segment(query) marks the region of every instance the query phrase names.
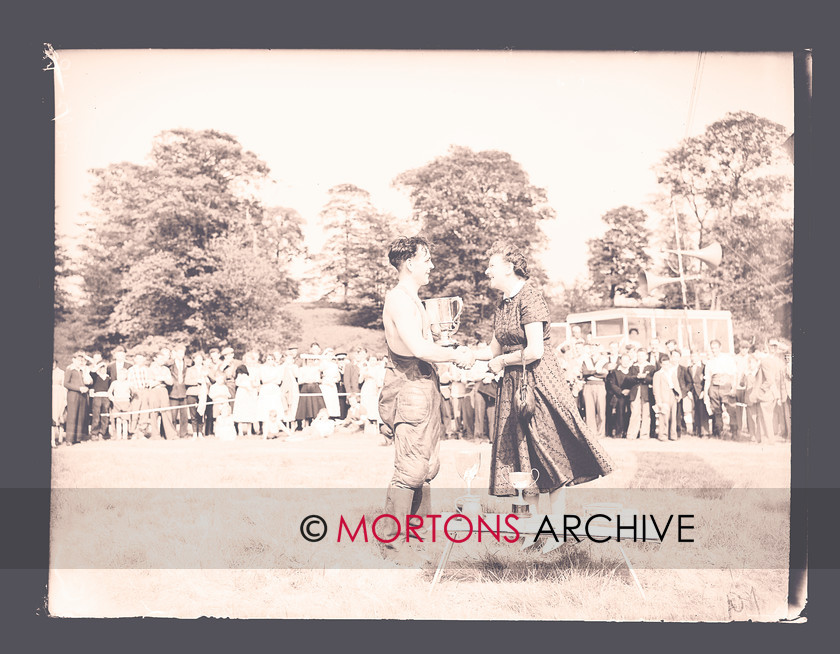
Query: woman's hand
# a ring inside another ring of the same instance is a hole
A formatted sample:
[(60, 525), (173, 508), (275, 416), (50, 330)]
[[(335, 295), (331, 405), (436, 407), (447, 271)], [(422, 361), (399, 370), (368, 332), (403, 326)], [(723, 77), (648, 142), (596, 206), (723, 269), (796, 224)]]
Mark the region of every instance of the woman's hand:
[(504, 370), (505, 366), (503, 359), (503, 355), (500, 355), (493, 358), (489, 361), (488, 366), (493, 373), (498, 374)]

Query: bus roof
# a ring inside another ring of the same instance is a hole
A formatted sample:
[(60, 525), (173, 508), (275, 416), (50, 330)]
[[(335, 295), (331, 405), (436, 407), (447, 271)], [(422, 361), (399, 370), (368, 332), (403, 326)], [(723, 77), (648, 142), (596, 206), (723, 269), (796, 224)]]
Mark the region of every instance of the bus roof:
[(616, 307), (586, 312), (572, 313), (567, 316), (565, 322), (569, 323), (584, 322), (595, 320), (626, 317), (631, 318), (651, 318), (682, 317), (687, 313), (689, 318), (714, 318), (731, 319), (731, 312), (725, 311), (669, 309), (633, 307), (633, 308)]

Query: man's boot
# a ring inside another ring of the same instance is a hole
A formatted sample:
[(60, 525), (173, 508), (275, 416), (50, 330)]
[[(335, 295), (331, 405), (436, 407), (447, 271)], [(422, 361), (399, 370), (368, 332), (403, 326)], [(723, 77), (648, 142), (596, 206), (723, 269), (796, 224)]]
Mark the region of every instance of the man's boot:
[[(414, 493), (410, 513), (422, 517), (422, 523), (423, 526), (412, 532), (412, 536), (419, 536), (423, 542), (431, 538), (431, 530), (428, 526), (426, 516), (431, 513), (431, 489), (430, 485), (427, 481), (421, 487), (414, 489)], [(420, 518), (412, 518), (409, 523), (413, 526), (419, 526), (421, 522)]]
[[(382, 552), (385, 557), (391, 559), (400, 564), (410, 565), (410, 552), (406, 546), (404, 527), (406, 516), (410, 514), (415, 493), (415, 489), (407, 489), (391, 486), (388, 490), (383, 514), (389, 514), (395, 516), (400, 526), (390, 519), (384, 519), (379, 522), (380, 528), (378, 535), (380, 539), (387, 541), (393, 539), (392, 542), (382, 542)], [(399, 536), (395, 537), (399, 530)]]

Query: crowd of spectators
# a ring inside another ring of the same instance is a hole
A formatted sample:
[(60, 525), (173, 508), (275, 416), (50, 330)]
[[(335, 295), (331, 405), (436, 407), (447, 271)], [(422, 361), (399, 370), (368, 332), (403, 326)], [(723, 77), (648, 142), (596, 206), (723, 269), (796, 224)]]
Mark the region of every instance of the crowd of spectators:
[[(53, 366), (52, 445), (90, 440), (216, 438), (227, 440), (245, 436), (300, 438), (300, 432), (328, 436), (339, 425), (373, 435), (381, 433), (378, 400), (384, 381), (387, 358), (369, 354), (363, 346), (346, 353), (312, 343), (305, 353), (295, 347), (264, 353), (244, 352), (240, 360), (230, 346), (188, 353), (182, 345), (128, 358), (124, 347), (116, 347), (109, 362), (98, 352), (77, 352), (66, 370)], [(780, 339), (770, 339), (764, 350), (742, 341), (735, 356), (720, 352), (720, 342), (711, 341), (708, 351), (680, 351), (672, 339), (662, 345), (655, 339), (643, 347), (636, 332), (604, 347), (574, 329), (571, 338), (557, 347), (566, 379), (590, 430), (599, 437), (674, 440), (688, 434), (699, 437), (770, 442), (790, 439), (791, 361), (789, 348)], [(468, 371), (451, 364), (438, 364), (447, 438), (491, 441), (499, 376), (490, 373), (486, 361), (478, 361)], [(468, 345), (482, 347), (478, 338)]]
[(738, 342), (736, 355), (722, 353), (719, 340), (712, 340), (707, 351), (680, 351), (675, 340), (668, 340), (662, 345), (654, 338), (644, 347), (638, 340), (638, 331), (631, 330), (629, 336), (606, 347), (582, 336), (576, 325), (571, 337), (558, 347), (563, 369), (589, 428), (598, 436), (629, 439), (652, 438), (675, 440), (687, 434), (698, 437), (765, 442), (788, 441), (790, 437), (791, 382), (792, 374), (790, 349), (781, 339), (772, 338), (762, 350), (747, 341)]
[(254, 435), (270, 438), (314, 430), (327, 435), (339, 424), (379, 434), (378, 399), (385, 376), (385, 359), (370, 355), (360, 346), (348, 354), (314, 343), (302, 354), (296, 346), (268, 353), (245, 352), (240, 359), (230, 347), (188, 353), (183, 345), (149, 354), (137, 353), (129, 359), (123, 346), (115, 347), (109, 362), (98, 352), (76, 352), (66, 371), (53, 362), (52, 445), (73, 444), (88, 440), (164, 439), (200, 439), (211, 436), (224, 440)]

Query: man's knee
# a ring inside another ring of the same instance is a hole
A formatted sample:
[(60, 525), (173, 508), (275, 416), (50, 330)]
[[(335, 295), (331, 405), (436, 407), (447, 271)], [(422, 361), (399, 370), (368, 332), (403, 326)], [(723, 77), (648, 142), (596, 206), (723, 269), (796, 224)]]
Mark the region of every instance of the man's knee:
[(427, 482), (435, 476), (439, 468), (437, 453), (439, 441), (443, 431), (442, 425), (431, 421), (418, 425), (411, 425), (404, 423), (396, 425), (395, 434), (395, 470), (394, 479), (400, 487), (415, 488)]
[(424, 464), (416, 465), (404, 465), (396, 467), (391, 485), (400, 488), (411, 489), (415, 489), (430, 481), (430, 467), (428, 461)]

